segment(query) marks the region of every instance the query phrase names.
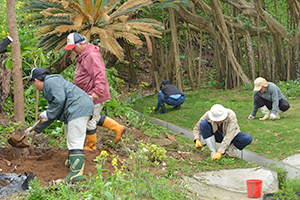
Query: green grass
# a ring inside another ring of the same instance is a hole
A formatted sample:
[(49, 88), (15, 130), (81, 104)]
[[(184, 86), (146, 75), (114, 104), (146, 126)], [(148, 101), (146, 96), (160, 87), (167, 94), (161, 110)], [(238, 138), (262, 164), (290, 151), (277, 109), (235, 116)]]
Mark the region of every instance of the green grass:
[[(234, 110), (238, 119), (241, 131), (252, 135), (253, 141), (246, 149), (260, 154), (275, 160), (281, 160), (291, 155), (298, 153), (300, 149), (300, 144), (298, 141), (300, 140), (299, 117), (300, 113), (298, 110), (300, 106), (299, 97), (288, 97), (291, 107), (287, 112), (281, 114), (281, 119), (272, 121), (271, 120), (263, 121), (256, 119), (251, 121), (246, 118), (251, 114), (252, 108), (252, 90), (239, 89), (235, 90), (211, 90), (189, 91), (186, 92), (186, 102), (181, 106), (181, 110), (176, 110), (166, 104), (167, 114), (156, 114), (153, 109), (156, 104), (157, 94), (140, 99), (139, 99), (133, 104), (133, 109), (148, 115), (182, 127), (187, 129), (192, 130), (195, 125), (203, 114), (211, 108), (211, 106), (217, 103), (221, 104), (225, 107)], [(263, 115), (258, 109), (257, 117), (262, 117)]]

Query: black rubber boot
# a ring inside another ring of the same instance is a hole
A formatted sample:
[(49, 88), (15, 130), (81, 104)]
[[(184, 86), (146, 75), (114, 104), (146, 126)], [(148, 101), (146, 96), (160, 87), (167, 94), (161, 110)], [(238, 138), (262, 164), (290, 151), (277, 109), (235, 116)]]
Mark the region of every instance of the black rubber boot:
[(181, 108), (181, 105), (176, 106), (174, 108), (178, 110), (182, 109)]
[(161, 103), (161, 109), (159, 113), (157, 114), (163, 114), (167, 112), (165, 106), (164, 102), (162, 105)]

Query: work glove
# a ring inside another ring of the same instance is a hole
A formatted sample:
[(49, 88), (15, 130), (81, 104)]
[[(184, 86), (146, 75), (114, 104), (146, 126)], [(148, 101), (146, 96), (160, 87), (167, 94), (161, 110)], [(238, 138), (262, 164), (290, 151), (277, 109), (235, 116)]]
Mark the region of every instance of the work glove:
[(47, 115), (47, 111), (43, 111), (40, 115), (40, 117), (43, 121), (43, 119), (48, 119)]
[(255, 119), (255, 116), (249, 115), (248, 119), (251, 120)]
[(212, 158), (213, 162), (214, 161), (218, 159), (221, 159), (222, 155), (220, 152), (217, 152)]
[(200, 140), (198, 139), (194, 142), (196, 142), (195, 147), (200, 150), (204, 147), (203, 146)]
[(30, 127), (25, 130), (25, 135), (28, 137), (34, 134), (34, 130), (32, 130), (32, 127)]
[(276, 115), (273, 113), (270, 114), (270, 119), (272, 120), (276, 119)]

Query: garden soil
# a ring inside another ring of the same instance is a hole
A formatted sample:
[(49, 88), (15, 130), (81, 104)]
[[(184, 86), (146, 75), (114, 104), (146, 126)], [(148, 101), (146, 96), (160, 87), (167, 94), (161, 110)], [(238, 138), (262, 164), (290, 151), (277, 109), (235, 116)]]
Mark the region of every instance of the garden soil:
[[(68, 175), (70, 169), (64, 165), (65, 161), (68, 157), (68, 151), (60, 148), (46, 148), (50, 136), (43, 134), (38, 134), (34, 144), (34, 155), (30, 152), (28, 148), (20, 149), (12, 147), (8, 144), (3, 144), (0, 148), (0, 173), (28, 174), (33, 173), (34, 176), (40, 180), (42, 185), (46, 186), (49, 185), (51, 181), (64, 178)], [(106, 162), (102, 168), (109, 170), (103, 174), (104, 178), (115, 171), (111, 163), (113, 155), (118, 158), (118, 167), (125, 166), (127, 170), (132, 171), (128, 164), (128, 149), (135, 151), (138, 149), (137, 144), (138, 141), (142, 141), (146, 143), (155, 143), (165, 147), (168, 157), (172, 156), (174, 158), (187, 161), (191, 164), (193, 164), (193, 160), (202, 160), (208, 158), (203, 154), (197, 153), (191, 154), (188, 152), (175, 151), (178, 142), (173, 140), (174, 137), (170, 137), (152, 138), (144, 134), (139, 130), (135, 129), (123, 120), (121, 119), (114, 119), (118, 122), (126, 126), (126, 131), (122, 137), (123, 141), (126, 137), (126, 142), (120, 141), (116, 146), (112, 146), (113, 141), (115, 136), (113, 132), (101, 127), (98, 127), (97, 132), (97, 151), (85, 151), (85, 162), (84, 175), (89, 177), (89, 174), (94, 175), (98, 173), (95, 167), (96, 163), (95, 158), (100, 155), (101, 151), (105, 150), (109, 155)], [(203, 199), (207, 200), (216, 198), (221, 200), (234, 199), (244, 200), (248, 199), (246, 194), (233, 192), (212, 186), (203, 185), (196, 183), (191, 187), (191, 191), (195, 192), (199, 192), (199, 199)], [(163, 170), (164, 166), (160, 165), (159, 167), (148, 168), (149, 172), (157, 176), (164, 175), (168, 170)], [(178, 170), (177, 176), (182, 177), (187, 176)], [(0, 123), (8, 123), (7, 119), (0, 119)]]
[[(27, 148), (18, 148), (12, 147), (7, 143), (3, 143), (0, 147), (0, 173), (30, 174), (32, 172), (34, 176), (40, 180), (42, 185), (47, 186), (51, 181), (65, 178), (69, 172), (69, 168), (65, 165), (65, 161), (68, 157), (68, 150), (63, 149), (56, 147), (52, 148), (48, 148), (49, 135), (45, 134), (38, 134), (35, 139), (34, 145), (34, 151), (32, 152)], [(137, 142), (142, 141), (145, 143), (154, 143), (164, 147), (167, 151), (167, 155), (177, 159), (205, 159), (203, 154), (188, 155), (188, 152), (174, 151), (178, 145), (178, 142), (168, 138), (167, 135), (164, 137), (152, 138), (144, 134), (139, 130), (135, 129), (123, 119), (114, 119), (127, 127), (123, 133), (122, 138), (116, 146), (112, 145), (116, 134), (114, 132), (102, 127), (98, 127), (97, 132), (97, 151), (84, 151), (85, 159), (84, 175), (88, 177), (90, 173), (93, 175), (97, 174), (96, 163), (96, 157), (100, 155), (101, 151), (105, 150), (109, 155), (103, 168), (109, 170), (104, 173), (104, 177), (114, 172), (114, 169), (111, 162), (113, 156), (118, 159), (118, 167), (124, 165), (128, 171), (132, 170), (129, 165), (128, 160), (129, 150), (135, 151), (138, 149)], [(160, 170), (165, 167), (161, 165), (159, 170), (155, 167), (147, 169), (154, 175), (162, 175), (168, 171), (166, 170)], [(2, 117), (0, 112), (0, 124), (5, 124), (10, 121)], [(178, 171), (179, 176), (184, 174)], [(121, 141), (126, 139), (126, 143)]]
[[(70, 169), (64, 165), (65, 161), (68, 157), (68, 150), (57, 148), (43, 148), (48, 144), (49, 136), (45, 134), (36, 135), (34, 146), (34, 152), (30, 152), (28, 148), (19, 148), (11, 147), (8, 143), (0, 147), (0, 171), (3, 173), (11, 173), (24, 174), (25, 172), (28, 174), (32, 172), (34, 176), (41, 180), (43, 185), (48, 185), (53, 180), (64, 178), (68, 175)], [(114, 148), (112, 145), (115, 135), (113, 132), (101, 127), (99, 127), (97, 131), (97, 150), (95, 151), (84, 150), (85, 161), (84, 175), (88, 176), (89, 173), (94, 174), (98, 173), (95, 167), (97, 163), (95, 159), (100, 155), (101, 151), (105, 150), (109, 155), (103, 168), (110, 170), (106, 173), (112, 173), (114, 169), (111, 164), (112, 157), (115, 156), (118, 160), (118, 166), (126, 165), (128, 171), (129, 169), (127, 162), (129, 153), (128, 150), (137, 150), (137, 141), (151, 142), (152, 141), (156, 143), (158, 138), (153, 140), (148, 136), (142, 134), (139, 130), (127, 127), (125, 132), (122, 136), (122, 138), (131, 138), (126, 142), (126, 146), (120, 141)], [(161, 145), (177, 145), (166, 137), (164, 138), (159, 138)], [(182, 158), (185, 155), (181, 155), (175, 151), (167, 152), (170, 156)], [(159, 172), (155, 172), (153, 168), (152, 173), (161, 173)]]

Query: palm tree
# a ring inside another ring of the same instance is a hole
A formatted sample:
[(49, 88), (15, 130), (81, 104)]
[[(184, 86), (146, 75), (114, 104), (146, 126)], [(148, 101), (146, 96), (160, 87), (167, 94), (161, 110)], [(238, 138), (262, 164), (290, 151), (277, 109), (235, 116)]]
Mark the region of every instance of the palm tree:
[(161, 30), (163, 29), (163, 25), (159, 22), (153, 19), (140, 19), (131, 17), (139, 10), (143, 7), (152, 5), (152, 0), (129, 0), (122, 4), (120, 0), (35, 0), (30, 0), (26, 9), (34, 13), (31, 17), (31, 22), (38, 22), (40, 27), (36, 34), (39, 38), (40, 41), (39, 46), (45, 50), (53, 50), (57, 53), (66, 43), (68, 33), (77, 32), (85, 36), (89, 42), (96, 42), (99, 40), (101, 47), (109, 51), (116, 56), (119, 60), (123, 60), (124, 56), (124, 51), (116, 39), (121, 38), (127, 42), (133, 44), (138, 48), (142, 46), (143, 42), (139, 37), (139, 35), (161, 37)]

